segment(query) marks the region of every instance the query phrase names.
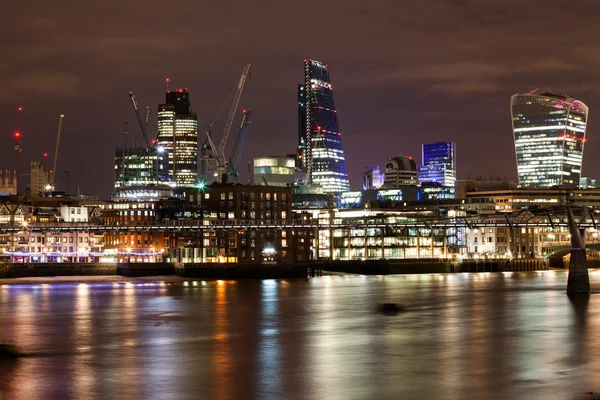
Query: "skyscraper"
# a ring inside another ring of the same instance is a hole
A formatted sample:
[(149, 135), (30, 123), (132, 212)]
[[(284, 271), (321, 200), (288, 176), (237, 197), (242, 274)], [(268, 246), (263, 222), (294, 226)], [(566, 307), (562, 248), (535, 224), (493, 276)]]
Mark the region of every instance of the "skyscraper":
[(344, 153), (342, 145), (333, 93), (328, 67), (320, 62), (312, 60), (305, 60), (305, 81), (303, 85), (299, 85), (298, 101), (299, 113), (299, 135), (298, 162), (299, 166), (307, 175), (308, 183), (321, 185), (325, 193), (338, 192), (349, 190), (349, 183), (347, 175)]
[(198, 127), (197, 116), (192, 109), (187, 89), (177, 89), (175, 92), (166, 92), (166, 103), (158, 106), (158, 146), (164, 148), (168, 157), (168, 173), (170, 180), (178, 186), (195, 186), (198, 182)]
[(511, 112), (519, 183), (519, 187), (550, 187), (557, 186), (574, 188), (578, 186), (581, 175), (582, 162), (588, 112), (588, 107), (582, 102), (569, 97), (548, 92), (537, 94), (537, 89), (529, 93), (516, 94), (511, 97)]
[(422, 145), (422, 166), (419, 167), (419, 179), (420, 183), (434, 183), (446, 187), (455, 187), (456, 179), (456, 165), (455, 142), (439, 142), (435, 143)]

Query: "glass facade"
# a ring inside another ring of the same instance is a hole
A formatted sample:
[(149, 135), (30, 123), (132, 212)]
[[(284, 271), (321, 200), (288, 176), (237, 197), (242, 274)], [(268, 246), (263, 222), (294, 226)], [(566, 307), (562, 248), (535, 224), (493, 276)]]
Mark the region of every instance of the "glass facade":
[(511, 112), (519, 183), (520, 187), (552, 187), (556, 186), (574, 188), (578, 186), (580, 180), (588, 111), (588, 107), (582, 102), (569, 97), (550, 93), (538, 93), (534, 91), (526, 94), (516, 94), (511, 97)]
[(347, 175), (345, 159), (338, 122), (332, 87), (328, 69), (326, 65), (314, 60), (305, 60), (305, 84), (299, 86), (298, 100), (299, 106), (299, 139), (298, 160), (299, 166), (308, 176), (308, 182), (320, 185), (325, 193), (348, 191), (350, 187)]
[(168, 183), (168, 163), (166, 151), (146, 148), (129, 147), (115, 149), (115, 161), (114, 165), (115, 171), (115, 189), (134, 186), (154, 186)]
[(279, 186), (292, 186), (294, 182), (294, 178), (296, 161), (294, 157), (270, 157), (256, 158), (253, 160), (254, 174), (254, 183), (258, 185)]
[(435, 143), (422, 145), (422, 166), (419, 167), (419, 181), (422, 183), (433, 183), (441, 185), (445, 187), (450, 187), (454, 188), (456, 183), (456, 165), (455, 142), (439, 142)]
[(168, 156), (168, 173), (170, 180), (178, 186), (195, 186), (198, 182), (198, 126), (197, 117), (191, 107), (188, 90), (179, 89), (174, 92), (167, 92), (166, 97), (166, 103), (158, 106), (158, 147), (164, 149)]

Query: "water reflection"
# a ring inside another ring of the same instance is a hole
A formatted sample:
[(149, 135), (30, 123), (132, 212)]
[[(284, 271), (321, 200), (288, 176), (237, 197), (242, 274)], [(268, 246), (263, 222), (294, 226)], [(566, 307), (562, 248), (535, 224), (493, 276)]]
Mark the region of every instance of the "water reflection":
[(261, 324), (258, 348), (259, 370), (259, 389), (262, 396), (278, 394), (282, 396), (280, 384), (280, 351), (281, 351), (279, 339), (280, 334), (279, 329), (278, 298), (279, 299), (277, 282), (273, 280), (266, 280), (262, 282), (261, 305)]
[(213, 356), (211, 363), (212, 371), (212, 378), (214, 382), (213, 397), (223, 399), (234, 399), (231, 390), (234, 383), (231, 379), (231, 362), (230, 358), (233, 354), (229, 338), (229, 321), (227, 295), (228, 291), (225, 281), (218, 281), (215, 290), (214, 307), (215, 309), (213, 323), (214, 327), (213, 346), (212, 352)]
[[(0, 288), (0, 338), (32, 351), (36, 356), (8, 364), (0, 362), (0, 398), (18, 399), (117, 398), (305, 399), (400, 398), (570, 399), (591, 391), (600, 392), (600, 360), (593, 355), (600, 353), (600, 341), (594, 333), (600, 326), (600, 295), (572, 298), (565, 296), (566, 274), (547, 271), (543, 273), (426, 275), (382, 277), (332, 277), (298, 281), (204, 282), (189, 281), (187, 285), (149, 284), (16, 286)], [(407, 310), (392, 318), (374, 312), (374, 306), (382, 301), (402, 304)], [(600, 272), (590, 273), (593, 287), (600, 287)]]

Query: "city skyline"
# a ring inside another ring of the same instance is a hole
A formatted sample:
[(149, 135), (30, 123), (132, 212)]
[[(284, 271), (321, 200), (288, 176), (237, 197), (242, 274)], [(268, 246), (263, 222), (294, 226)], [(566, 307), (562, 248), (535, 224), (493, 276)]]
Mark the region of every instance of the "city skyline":
[[(94, 4), (90, 13), (41, 3), (25, 12), (20, 4), (9, 3), (6, 15), (15, 15), (5, 23), (6, 62), (1, 66), (5, 80), (0, 86), (0, 118), (2, 169), (13, 169), (12, 132), (16, 125), (16, 107), (23, 106), (22, 171), (28, 161), (41, 160), (40, 154), (54, 150), (58, 114), (66, 114), (56, 186), (61, 187), (65, 169), (69, 169), (69, 188), (108, 197), (111, 191), (114, 148), (122, 145), (122, 128), (125, 118), (130, 121), (131, 132), (140, 138), (126, 94), (134, 89), (141, 106), (154, 106), (162, 101), (165, 77), (194, 93), (194, 109), (198, 112), (200, 126), (212, 122), (232, 88), (239, 67), (252, 60), (255, 68), (241, 105), (255, 111), (242, 163), (264, 155), (286, 154), (296, 148), (298, 61), (306, 58), (325, 59), (335, 70), (336, 101), (342, 122), (344, 147), (352, 189), (359, 189), (364, 165), (383, 164), (398, 152), (419, 157), (420, 144), (451, 139), (461, 148), (458, 163), (459, 179), (477, 175), (517, 178), (513, 139), (507, 106), (509, 95), (533, 88), (550, 86), (554, 92), (565, 93), (583, 100), (593, 111), (600, 102), (596, 90), (600, 83), (600, 49), (593, 41), (587, 24), (594, 14), (565, 18), (577, 11), (558, 2), (552, 7), (545, 1), (544, 7), (507, 1), (500, 4), (479, 4), (466, 8), (459, 2), (430, 1), (427, 5), (412, 5), (408, 13), (403, 5), (379, 4), (376, 14), (371, 7), (357, 3), (344, 8), (334, 3), (324, 6), (327, 12), (340, 17), (328, 25), (313, 24), (303, 5), (260, 7), (252, 10), (211, 5), (201, 10), (207, 24), (190, 23), (200, 16), (194, 10), (177, 21), (166, 21), (153, 3), (143, 8), (146, 23), (140, 25), (136, 2), (118, 7), (118, 14)], [(252, 30), (251, 40), (241, 41), (239, 34), (266, 23), (272, 15), (278, 15), (277, 23), (269, 28), (280, 30), (280, 45), (274, 52), (269, 45), (271, 34), (263, 29)], [(581, 38), (574, 47), (559, 31), (548, 31), (545, 41), (536, 40), (537, 32), (554, 22)], [(588, 126), (587, 155), (600, 150), (595, 117)], [(584, 157), (583, 175), (594, 177), (600, 169), (600, 159)], [(154, 28), (160, 23), (166, 29), (171, 29), (189, 40), (173, 41)], [(108, 22), (91, 30), (91, 15), (100, 15)], [(344, 34), (342, 19), (358, 27), (351, 35)], [(20, 26), (28, 26), (27, 32), (7, 41)], [(386, 51), (393, 41), (401, 57)], [(551, 50), (564, 44), (569, 50), (559, 54)], [(518, 3), (520, 15), (517, 19), (512, 11)], [(309, 31), (328, 40), (314, 40)], [(472, 20), (471, 12), (483, 17)], [(386, 26), (386, 36), (377, 26)]]

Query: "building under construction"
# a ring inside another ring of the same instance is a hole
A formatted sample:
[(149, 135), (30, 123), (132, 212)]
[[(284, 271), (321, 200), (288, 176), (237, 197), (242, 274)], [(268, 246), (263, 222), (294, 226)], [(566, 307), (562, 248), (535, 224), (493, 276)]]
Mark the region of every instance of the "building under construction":
[(168, 184), (169, 179), (168, 170), (168, 161), (165, 150), (160, 149), (156, 150), (151, 148), (131, 147), (115, 148), (115, 160), (114, 165), (115, 181), (114, 185), (116, 190), (123, 188), (137, 186), (155, 186)]

